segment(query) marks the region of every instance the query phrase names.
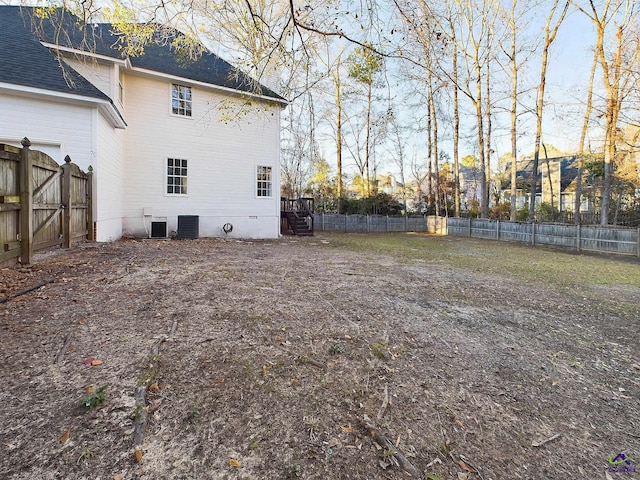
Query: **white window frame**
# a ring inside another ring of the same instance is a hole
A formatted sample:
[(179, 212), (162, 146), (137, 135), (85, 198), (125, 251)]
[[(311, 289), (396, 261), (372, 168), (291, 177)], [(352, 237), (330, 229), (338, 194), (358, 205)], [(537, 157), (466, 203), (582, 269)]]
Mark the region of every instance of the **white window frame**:
[[(169, 157), (165, 159), (165, 169), (164, 184), (165, 196), (176, 196), (183, 197), (188, 195), (188, 160), (183, 158)], [(176, 180), (180, 180), (180, 182), (176, 184)], [(180, 162), (177, 166), (175, 162)], [(170, 189), (174, 191), (169, 192)], [(175, 192), (177, 188), (179, 191)]]
[[(184, 118), (193, 118), (193, 89), (191, 86), (175, 83), (171, 83), (170, 88), (170, 111), (173, 116)], [(188, 97), (182, 93), (188, 91)], [(174, 102), (177, 102), (177, 106), (174, 106)], [(174, 93), (178, 94), (174, 97)]]
[(121, 67), (118, 71), (118, 98), (121, 105), (124, 106), (124, 73)]
[(255, 171), (256, 175), (255, 180), (256, 180), (255, 187), (255, 194), (256, 198), (264, 198), (268, 199), (273, 197), (273, 167), (269, 165), (257, 165)]

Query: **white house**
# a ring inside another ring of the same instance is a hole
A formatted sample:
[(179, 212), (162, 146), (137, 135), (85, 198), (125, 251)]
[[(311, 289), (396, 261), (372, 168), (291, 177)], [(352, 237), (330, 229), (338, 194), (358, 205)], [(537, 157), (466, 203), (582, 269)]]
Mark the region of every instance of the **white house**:
[[(21, 138), (29, 137), (33, 149), (45, 151), (60, 164), (66, 154), (85, 171), (90, 166), (94, 168), (95, 218), (96, 240), (109, 241), (125, 236), (169, 236), (178, 231), (179, 218), (192, 227), (195, 221), (197, 234), (203, 237), (276, 238), (280, 230), (280, 112), (287, 102), (271, 90), (258, 84), (209, 51), (192, 61), (179, 54), (170, 43), (180, 32), (170, 32), (169, 42), (147, 45), (143, 55), (126, 57), (118, 46), (120, 41), (109, 24), (92, 24), (81, 30), (80, 22), (68, 13), (58, 10), (52, 18), (40, 19), (32, 8), (0, 6), (0, 143), (19, 145)], [(222, 227), (232, 224), (232, 231), (226, 234)]]

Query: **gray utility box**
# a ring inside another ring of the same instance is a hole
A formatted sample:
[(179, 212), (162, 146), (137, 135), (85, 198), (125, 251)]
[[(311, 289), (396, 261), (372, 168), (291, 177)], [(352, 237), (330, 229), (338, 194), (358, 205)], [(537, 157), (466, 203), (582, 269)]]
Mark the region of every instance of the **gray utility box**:
[(193, 215), (178, 215), (178, 222), (177, 239), (199, 239), (199, 216)]

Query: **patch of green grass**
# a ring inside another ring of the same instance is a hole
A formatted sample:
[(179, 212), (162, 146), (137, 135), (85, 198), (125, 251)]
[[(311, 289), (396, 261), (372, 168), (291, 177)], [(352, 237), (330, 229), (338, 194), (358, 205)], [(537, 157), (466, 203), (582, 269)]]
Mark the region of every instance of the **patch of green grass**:
[(91, 457), (93, 456), (93, 452), (87, 447), (84, 447), (77, 461), (78, 463), (82, 461), (86, 461)]
[(201, 416), (201, 407), (199, 403), (200, 402), (195, 402), (184, 416), (183, 421), (186, 423), (195, 423)]
[(565, 251), (508, 242), (477, 239), (455, 236), (438, 236), (416, 233), (352, 234), (328, 233), (324, 232), (321, 235), (329, 240), (328, 248), (346, 249), (357, 252), (368, 252), (377, 256), (382, 255), (403, 263), (418, 260), (426, 262), (436, 262), (440, 265), (491, 275), (509, 277), (530, 283), (542, 283), (562, 285), (605, 285), (609, 286), (628, 285), (640, 288), (640, 270), (637, 263), (626, 257), (579, 255), (572, 251)]
[(80, 401), (80, 406), (88, 411), (96, 407), (106, 401), (107, 397), (105, 391), (108, 387), (108, 385), (103, 385), (103, 386), (83, 397)]
[(284, 470), (285, 478), (289, 479), (293, 479), (300, 478), (303, 476), (303, 469), (301, 465), (297, 464), (286, 464), (284, 468)]

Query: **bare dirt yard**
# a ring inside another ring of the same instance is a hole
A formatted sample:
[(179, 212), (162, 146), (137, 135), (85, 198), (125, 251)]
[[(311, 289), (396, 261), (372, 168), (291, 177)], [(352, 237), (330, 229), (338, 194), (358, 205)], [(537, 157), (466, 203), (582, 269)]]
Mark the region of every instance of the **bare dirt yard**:
[(189, 241), (125, 240), (110, 244), (86, 244), (41, 255), (33, 266), (0, 269), (0, 475), (2, 479), (459, 479), (640, 479), (640, 265), (636, 259), (595, 257), (503, 243), (417, 234), (357, 235), (320, 234), (313, 238), (266, 241), (201, 240)]

